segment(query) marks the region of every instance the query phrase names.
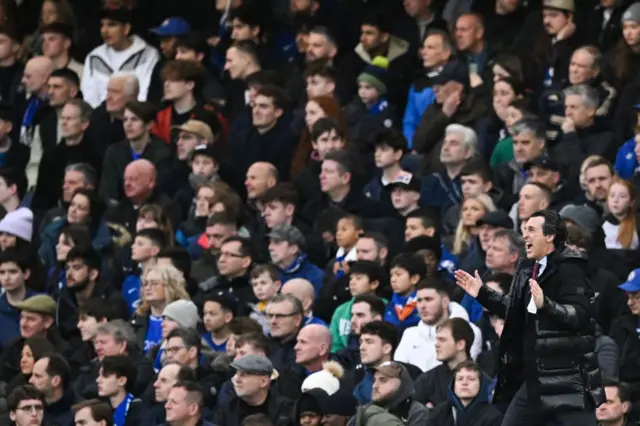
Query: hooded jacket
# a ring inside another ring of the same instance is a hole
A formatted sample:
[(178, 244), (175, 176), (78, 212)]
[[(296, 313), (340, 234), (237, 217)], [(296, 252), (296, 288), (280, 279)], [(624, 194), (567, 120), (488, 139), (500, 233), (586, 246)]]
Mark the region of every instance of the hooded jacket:
[(458, 396), (454, 393), (453, 380), (450, 384), (448, 394), (448, 401), (438, 405), (433, 411), (430, 416), (427, 425), (448, 426), (500, 426), (503, 416), (496, 408), (491, 405), (488, 398), (489, 392), (488, 393), (489, 382), (484, 375), (482, 375), (479, 393), (468, 405), (464, 406)]
[[(138, 99), (143, 101), (147, 99), (147, 94), (154, 66), (159, 61), (159, 54), (157, 50), (148, 44), (141, 38), (135, 35), (131, 37), (132, 45), (123, 52), (116, 52), (105, 44), (100, 45), (88, 54), (85, 60), (84, 69), (81, 85), (81, 89), (85, 101), (95, 108), (105, 100), (108, 82), (113, 73), (122, 71), (134, 73), (139, 81), (139, 92)], [(113, 61), (114, 56), (124, 60), (119, 63)]]
[(356, 414), (349, 422), (349, 426), (404, 426), (405, 424), (402, 420), (387, 411), (383, 408), (376, 405), (367, 405), (358, 407)]
[(380, 401), (375, 404), (388, 410), (392, 414), (402, 420), (406, 426), (413, 426), (424, 425), (429, 415), (427, 408), (422, 404), (413, 400), (414, 388), (414, 382), (406, 368), (402, 365), (402, 373), (400, 379), (400, 386), (392, 396), (386, 401)]

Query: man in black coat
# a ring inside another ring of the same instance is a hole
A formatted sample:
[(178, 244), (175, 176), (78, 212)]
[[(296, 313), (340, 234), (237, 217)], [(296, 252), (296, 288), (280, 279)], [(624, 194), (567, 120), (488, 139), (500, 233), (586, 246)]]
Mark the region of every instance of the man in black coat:
[(491, 312), (506, 320), (500, 343), (500, 362), (494, 400), (498, 404), (508, 405), (503, 425), (536, 425), (540, 419), (554, 419), (566, 424), (595, 425), (594, 408), (601, 395), (601, 379), (595, 354), (595, 325), (590, 306), (591, 289), (587, 279), (585, 258), (579, 253), (565, 248), (566, 226), (558, 213), (548, 210), (534, 212), (528, 220), (523, 230), (528, 260), (520, 263), (509, 295), (501, 295), (484, 286), (477, 272), (474, 276), (460, 270), (455, 273), (457, 283)]

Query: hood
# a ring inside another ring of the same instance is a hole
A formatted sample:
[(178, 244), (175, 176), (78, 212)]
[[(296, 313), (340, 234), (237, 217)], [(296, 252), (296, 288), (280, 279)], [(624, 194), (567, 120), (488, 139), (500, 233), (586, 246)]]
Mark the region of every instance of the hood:
[(401, 382), (399, 387), (394, 394), (389, 397), (387, 401), (380, 401), (375, 404), (384, 407), (390, 411), (394, 411), (394, 408), (398, 407), (402, 403), (413, 396), (414, 392), (414, 383), (407, 369), (404, 365), (400, 364), (402, 369), (401, 379), (400, 377)]
[[(402, 39), (392, 35), (389, 38), (389, 44), (387, 52), (387, 57), (390, 63), (401, 56), (408, 52), (411, 45), (406, 41)], [(355, 52), (365, 63), (371, 64), (373, 58), (371, 56), (365, 49), (360, 42), (355, 48)]]
[(358, 407), (355, 419), (355, 426), (399, 426), (404, 424), (400, 419), (392, 415), (385, 409), (373, 404)]
[(478, 395), (465, 407), (457, 396), (454, 391), (454, 383), (453, 378), (449, 385), (447, 397), (454, 406), (458, 412), (467, 413), (471, 412), (476, 406), (489, 403), (490, 387), (490, 381), (486, 375), (482, 372), (480, 387)]

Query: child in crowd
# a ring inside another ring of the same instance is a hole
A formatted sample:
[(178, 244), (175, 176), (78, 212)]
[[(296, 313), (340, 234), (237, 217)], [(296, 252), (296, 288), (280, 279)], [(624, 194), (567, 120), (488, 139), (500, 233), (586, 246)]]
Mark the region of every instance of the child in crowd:
[[(440, 241), (440, 236), (438, 230), (438, 220), (439, 215), (435, 212), (425, 208), (414, 211), (408, 214), (405, 221), (405, 243), (416, 237), (423, 236), (434, 237)], [(443, 243), (441, 244), (442, 252), (439, 269), (443, 269), (447, 271), (451, 278), (456, 268), (457, 258), (447, 250)]]
[(634, 250), (638, 248), (640, 244), (640, 240), (638, 236), (636, 213), (637, 204), (636, 197), (636, 190), (634, 185), (630, 182), (616, 177), (609, 190), (606, 203), (609, 214), (605, 218), (602, 228), (605, 235), (605, 244), (608, 249), (623, 249)]
[(218, 173), (220, 165), (215, 156), (213, 145), (209, 144), (200, 144), (195, 147), (191, 155), (191, 172), (189, 175), (189, 187), (181, 190), (176, 194), (174, 199), (183, 213), (183, 217), (192, 217), (194, 211), (197, 206), (197, 191), (201, 188), (203, 184), (211, 183), (220, 181), (220, 177)]
[(387, 77), (389, 61), (386, 57), (376, 56), (372, 61), (357, 78), (358, 88), (358, 97), (361, 104), (367, 111), (370, 116), (374, 117), (386, 128), (394, 127), (397, 121), (396, 116), (397, 108), (391, 105), (387, 97)]
[(333, 315), (330, 326), (330, 330), (332, 338), (332, 345), (331, 352), (336, 352), (347, 347), (349, 338), (351, 334), (351, 311), (355, 297), (365, 294), (375, 295), (376, 291), (380, 285), (384, 275), (383, 267), (378, 262), (362, 260), (358, 260), (351, 265), (349, 275), (349, 289), (352, 299), (344, 303), (338, 307)]
[(422, 258), (416, 254), (402, 253), (394, 258), (390, 266), (390, 282), (393, 292), (392, 298), (388, 305), (385, 313), (384, 320), (403, 330), (409, 327), (417, 325), (420, 319), (417, 309), (416, 286), (420, 280), (426, 276), (426, 266)]
[(206, 332), (202, 334), (202, 338), (211, 349), (215, 352), (226, 353), (226, 348), (230, 333), (229, 325), (236, 315), (237, 309), (236, 303), (233, 299), (222, 295), (212, 294), (205, 297), (203, 308), (203, 322)]
[(277, 267), (271, 264), (264, 264), (254, 267), (251, 273), (251, 282), (254, 294), (259, 303), (250, 305), (253, 311), (250, 315), (251, 318), (259, 323), (265, 332), (268, 332), (269, 328), (268, 320), (266, 316), (266, 308), (268, 303), (275, 295), (279, 293), (282, 285), (280, 278), (280, 272)]
[(360, 236), (364, 231), (364, 225), (362, 219), (358, 216), (350, 214), (346, 214), (338, 220), (336, 228), (336, 241), (338, 248), (333, 265), (333, 273), (337, 279), (349, 272), (349, 264), (357, 260), (356, 244)]
[(176, 232), (176, 243), (184, 247), (188, 247), (194, 244), (195, 240), (205, 232), (207, 219), (212, 213), (212, 208), (216, 200), (216, 191), (214, 186), (210, 183), (203, 183), (196, 189), (195, 196), (195, 205), (187, 220), (182, 223), (178, 228)]
[(122, 294), (132, 315), (140, 301), (140, 276), (145, 267), (155, 264), (157, 255), (166, 245), (166, 240), (165, 233), (159, 229), (150, 228), (138, 231), (131, 248), (131, 259), (139, 264), (137, 271), (126, 277), (122, 285)]
[(3, 293), (0, 297), (0, 327), (0, 347), (6, 347), (9, 342), (20, 335), (20, 311), (13, 307), (36, 293), (26, 287), (26, 283), (30, 275), (30, 271), (27, 258), (23, 252), (14, 249), (10, 249), (0, 253), (0, 283)]

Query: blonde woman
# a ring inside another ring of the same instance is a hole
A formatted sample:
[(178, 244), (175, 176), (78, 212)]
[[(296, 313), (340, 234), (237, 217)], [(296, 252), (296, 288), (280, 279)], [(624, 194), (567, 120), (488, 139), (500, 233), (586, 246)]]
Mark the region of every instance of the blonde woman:
[(163, 337), (163, 324), (162, 312), (167, 305), (177, 300), (190, 300), (189, 296), (186, 290), (186, 284), (182, 273), (172, 265), (153, 265), (144, 270), (141, 281), (141, 295), (140, 304), (137, 308), (133, 323), (136, 333), (138, 343), (145, 353), (152, 347), (161, 342)]
[(495, 211), (496, 207), (492, 199), (487, 194), (480, 194), (476, 196), (468, 198), (463, 201), (460, 211), (460, 217), (454, 237), (452, 252), (460, 258), (475, 244), (475, 237), (478, 235), (479, 229), (476, 225), (477, 221), (488, 212)]

